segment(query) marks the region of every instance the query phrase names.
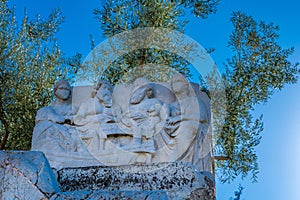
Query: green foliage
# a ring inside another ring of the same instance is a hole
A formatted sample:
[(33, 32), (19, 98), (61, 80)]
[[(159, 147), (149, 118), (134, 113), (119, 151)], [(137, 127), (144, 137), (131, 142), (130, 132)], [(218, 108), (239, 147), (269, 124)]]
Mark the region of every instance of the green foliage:
[(64, 63), (70, 62), (75, 63), (78, 61), (78, 56), (70, 60), (66, 60), (63, 58), (59, 48), (55, 41), (54, 34), (59, 30), (59, 26), (63, 20), (60, 10), (55, 10), (49, 15), (48, 19), (43, 19), (39, 16), (34, 20), (30, 20), (25, 14), (22, 23), (17, 23), (14, 9), (9, 8), (6, 1), (0, 2), (0, 31), (0, 82), (1, 86), (0, 93), (0, 138), (1, 140), (0, 149), (29, 149), (31, 145), (31, 138), (33, 130), (35, 116), (38, 109), (49, 104), (52, 98), (52, 88), (55, 80), (59, 78), (63, 78), (67, 76), (66, 71), (73, 74), (76, 71), (65, 70), (69, 67)]
[[(101, 10), (95, 10), (95, 16), (99, 21), (105, 37), (111, 37), (119, 33), (139, 28), (145, 28), (149, 27), (162, 28), (173, 30), (183, 31), (186, 21), (181, 18), (183, 15), (183, 10), (172, 1), (142, 0), (128, 1), (130, 0), (121, 0), (117, 1), (106, 1), (106, 2)], [(115, 49), (117, 50), (123, 47), (131, 47), (132, 51), (121, 56), (108, 66), (105, 72), (101, 76), (102, 78), (106, 78), (113, 83), (121, 81), (126, 82), (130, 82), (139, 76), (144, 76), (153, 81), (162, 81), (169, 78), (171, 72), (165, 67), (157, 68), (153, 69), (153, 64), (170, 67), (188, 76), (189, 76), (188, 62), (175, 54), (174, 53), (154, 48), (134, 48), (137, 46), (146, 46), (147, 42), (153, 39), (153, 35), (144, 32), (144, 40), (137, 44), (136, 36), (130, 35), (123, 39), (124, 43), (120, 44)], [(171, 44), (174, 40), (172, 41), (158, 41), (161, 43), (167, 43)], [(146, 45), (141, 45), (142, 42)]]
[[(183, 19), (184, 13), (184, 8), (190, 9), (195, 16), (205, 18), (210, 14), (216, 12), (217, 7), (219, 0), (207, 1), (199, 0), (195, 1), (185, 0), (176, 1), (166, 0), (120, 0), (116, 1), (106, 1), (101, 10), (97, 9), (94, 11), (96, 17), (99, 21), (105, 37), (109, 38), (125, 31), (141, 28), (151, 27), (160, 28), (164, 28), (170, 30), (184, 31), (184, 27), (187, 21)], [(106, 68), (105, 72), (100, 76), (109, 80), (113, 83), (120, 82), (131, 82), (138, 77), (143, 76), (147, 78), (151, 81), (167, 81), (173, 72), (177, 71), (188, 77), (190, 76), (189, 63), (187, 60), (193, 60), (191, 54), (193, 48), (185, 43), (186, 57), (181, 57), (173, 52), (151, 48), (143, 48), (135, 49), (136, 41), (129, 37), (124, 39), (125, 42), (120, 46), (127, 46), (131, 47), (132, 51), (118, 58)], [(159, 41), (167, 46), (180, 40), (176, 37), (168, 39), (171, 41)], [(142, 42), (146, 43), (154, 37), (145, 33), (146, 37)], [(154, 64), (161, 66), (154, 69)], [(117, 51), (120, 47), (118, 46), (113, 48)], [(94, 69), (95, 73), (99, 70)], [(156, 35), (155, 37), (162, 37)], [(101, 65), (100, 62), (97, 66)]]
[(231, 20), (233, 24), (234, 29), (230, 37), (229, 46), (233, 52), (232, 58), (228, 59), (226, 66), (228, 71), (224, 75), (224, 79), (226, 83), (226, 95), (227, 101), (226, 116), (224, 124), (221, 130), (218, 130), (215, 153), (226, 156), (229, 160), (221, 160), (216, 162), (218, 168), (221, 181), (226, 182), (230, 181), (239, 175), (246, 176), (250, 171), (254, 182), (257, 178), (258, 169), (257, 158), (255, 147), (260, 143), (261, 135), (263, 128), (262, 116), (256, 119), (251, 115), (256, 105), (267, 102), (276, 89), (282, 89), (285, 84), (296, 83), (299, 73), (298, 64), (293, 64), (288, 61), (288, 57), (293, 53), (294, 49), (282, 49), (277, 42), (278, 36), (278, 26), (262, 22), (258, 23), (251, 17), (239, 12), (234, 12)]
[(220, 1), (221, 0), (184, 0), (180, 0), (178, 1), (174, 1), (178, 4), (180, 4), (184, 5), (184, 7), (191, 9), (192, 14), (194, 14), (194, 16), (203, 18), (203, 19), (207, 18), (210, 14), (218, 12), (217, 11), (218, 5)]
[(157, 27), (173, 29), (180, 30), (182, 31), (186, 21), (178, 19), (183, 15), (183, 10), (171, 1), (153, 0), (135, 0), (131, 1), (127, 0), (118, 0), (116, 1), (106, 1), (101, 10), (95, 9), (94, 13), (96, 17), (101, 24), (101, 28), (103, 32), (104, 37), (110, 37), (121, 32), (138, 28), (149, 27)]

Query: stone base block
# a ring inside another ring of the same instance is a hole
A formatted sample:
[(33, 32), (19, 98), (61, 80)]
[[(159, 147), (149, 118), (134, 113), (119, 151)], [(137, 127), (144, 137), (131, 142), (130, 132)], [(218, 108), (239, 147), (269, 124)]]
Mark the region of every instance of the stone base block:
[(95, 190), (114, 191), (165, 191), (169, 199), (205, 199), (209, 200), (215, 198), (214, 191), (215, 186), (213, 177), (210, 173), (200, 172), (196, 171), (192, 164), (179, 162), (172, 163), (164, 163), (148, 165), (133, 165), (109, 167), (100, 166), (94, 167), (70, 168), (61, 169), (57, 172), (58, 176), (58, 181), (63, 192), (64, 191), (91, 191)]
[(131, 200), (163, 200), (170, 199), (181, 200), (185, 199), (204, 200), (211, 200), (215, 199), (215, 188), (214, 177), (208, 172), (197, 172), (192, 164), (179, 162), (154, 164), (150, 165), (132, 165), (109, 167), (101, 166), (70, 168), (65, 168), (53, 173), (48, 161), (42, 152), (4, 151), (0, 151), (0, 200), (20, 199), (25, 200), (40, 200), (44, 199), (57, 200), (78, 200), (82, 199), (97, 200), (110, 200), (114, 199)]
[(46, 199), (50, 197), (54, 194), (60, 191), (58, 184), (50, 166), (47, 160), (42, 152), (38, 152), (30, 151), (32, 152), (20, 151), (0, 151), (0, 199), (3, 200), (20, 199), (24, 200), (35, 199), (35, 200), (42, 199)]

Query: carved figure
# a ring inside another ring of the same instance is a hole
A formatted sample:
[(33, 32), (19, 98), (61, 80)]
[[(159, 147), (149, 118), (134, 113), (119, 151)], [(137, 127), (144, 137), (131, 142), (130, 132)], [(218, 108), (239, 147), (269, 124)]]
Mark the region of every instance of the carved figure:
[(200, 93), (197, 95), (183, 75), (178, 74), (173, 76), (170, 83), (150, 83), (146, 78), (138, 78), (133, 85), (118, 85), (114, 88), (106, 81), (101, 81), (93, 88), (92, 97), (88, 97), (92, 87), (86, 86), (87, 90), (77, 96), (74, 105), (81, 105), (74, 111), (71, 104), (71, 86), (65, 81), (60, 81), (54, 86), (55, 101), (50, 105), (39, 110), (36, 117), (36, 124), (33, 135), (32, 144), (32, 150), (43, 150), (54, 167), (102, 164), (107, 165), (142, 164), (179, 161), (190, 162), (199, 170), (206, 170), (211, 171), (211, 148), (209, 118), (206, 105), (200, 100)]
[(154, 158), (155, 162), (161, 162), (165, 160), (176, 161), (185, 161), (194, 163), (196, 159), (202, 159), (195, 156), (199, 153), (201, 146), (201, 142), (197, 141), (200, 128), (201, 124), (207, 122), (207, 120), (200, 117), (200, 110), (197, 96), (192, 92), (186, 79), (182, 75), (178, 74), (172, 77), (171, 82), (171, 86), (172, 90), (176, 96), (177, 101), (169, 106), (170, 110), (170, 115), (165, 124), (164, 130), (160, 132), (162, 133), (157, 138), (159, 146), (159, 150), (155, 156), (157, 157)]
[[(54, 89), (54, 94), (56, 98), (52, 104), (46, 107), (41, 108), (37, 113), (35, 121), (36, 121), (36, 125), (34, 129), (32, 141), (32, 150), (43, 150), (48, 151), (49, 147), (51, 147), (52, 151), (57, 153), (62, 152), (78, 152), (83, 150), (82, 145), (76, 136), (76, 131), (74, 127), (74, 122), (73, 118), (74, 114), (74, 111), (71, 104), (71, 95), (72, 89), (68, 82), (64, 80), (56, 82)], [(71, 135), (74, 134), (74, 136)]]
[[(107, 123), (111, 121), (113, 121), (113, 116), (111, 111), (112, 101), (112, 87), (108, 82), (104, 81), (99, 81), (97, 85), (94, 88), (94, 90), (92, 94), (92, 99), (91, 99), (87, 102), (82, 103), (75, 118), (75, 121), (76, 125), (84, 125), (88, 123), (94, 122)], [(97, 116), (96, 118), (94, 117)]]
[(92, 95), (92, 99), (86, 102), (81, 105), (75, 118), (75, 123), (80, 133), (80, 137), (85, 143), (90, 151), (98, 151), (104, 148), (104, 142), (107, 138), (107, 134), (111, 134), (119, 130), (116, 123), (116, 116), (112, 109), (112, 95), (113, 87), (106, 81), (99, 81), (97, 85), (94, 88)]
[(159, 130), (159, 125), (163, 123), (166, 119), (167, 114), (162, 102), (158, 99), (154, 97), (153, 90), (149, 83), (147, 79), (143, 78), (138, 78), (134, 83), (134, 88), (133, 92), (129, 101), (129, 107), (127, 113), (124, 115), (126, 120), (125, 124), (132, 129), (133, 138), (131, 144), (125, 149), (135, 152), (143, 152), (154, 153), (156, 149), (154, 140), (154, 136)]

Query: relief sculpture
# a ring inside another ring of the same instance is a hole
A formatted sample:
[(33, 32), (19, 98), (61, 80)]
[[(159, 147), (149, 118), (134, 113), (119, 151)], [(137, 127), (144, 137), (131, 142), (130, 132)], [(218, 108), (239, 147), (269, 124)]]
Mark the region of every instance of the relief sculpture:
[[(132, 85), (117, 85), (113, 87), (109, 82), (100, 80), (94, 87), (78, 88), (72, 95), (72, 87), (65, 81), (60, 81), (54, 86), (55, 101), (50, 105), (39, 110), (36, 117), (36, 124), (33, 135), (32, 149), (43, 151), (48, 158), (52, 167), (56, 168), (77, 166), (104, 165), (148, 164), (152, 163), (181, 161), (193, 163), (198, 170), (212, 171), (205, 166), (205, 159), (212, 159), (211, 144), (211, 136), (209, 106), (202, 99), (204, 95), (200, 98), (201, 91), (193, 86), (182, 75), (178, 74), (172, 77), (169, 83), (150, 82), (144, 78), (138, 78)], [(84, 94), (86, 88), (90, 89), (90, 96)], [(72, 97), (77, 100), (71, 101)]]

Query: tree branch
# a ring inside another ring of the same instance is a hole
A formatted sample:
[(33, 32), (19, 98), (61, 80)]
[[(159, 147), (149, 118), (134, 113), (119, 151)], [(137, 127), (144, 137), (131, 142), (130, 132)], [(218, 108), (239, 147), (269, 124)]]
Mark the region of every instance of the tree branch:
[(214, 156), (215, 161), (216, 160), (219, 160), (224, 161), (225, 160), (229, 160), (229, 157), (223, 156)]

